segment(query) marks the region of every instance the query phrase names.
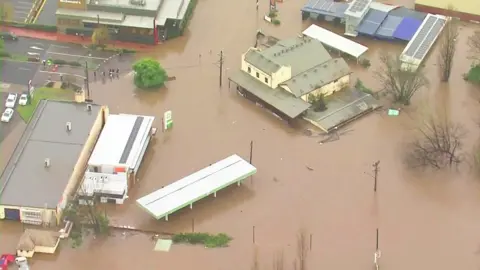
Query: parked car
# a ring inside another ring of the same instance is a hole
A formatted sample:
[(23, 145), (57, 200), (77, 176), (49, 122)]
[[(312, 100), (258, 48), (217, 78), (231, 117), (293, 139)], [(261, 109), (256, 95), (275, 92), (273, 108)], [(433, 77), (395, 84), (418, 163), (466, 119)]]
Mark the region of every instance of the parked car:
[(11, 254), (2, 254), (0, 257), (0, 270), (8, 270), (8, 266), (15, 261), (15, 255)]
[(21, 94), (19, 100), (19, 105), (23, 106), (27, 105), (28, 101), (28, 95), (26, 94)]
[(17, 94), (8, 94), (8, 95), (5, 105), (8, 108), (14, 108), (16, 103), (17, 98)]
[(6, 40), (14, 40), (12, 41), (18, 40), (18, 37), (12, 32), (1, 32), (0, 34), (0, 38)]
[(7, 108), (3, 113), (1, 117), (1, 122), (5, 122), (8, 123), (11, 119), (13, 116), (14, 112), (12, 108)]

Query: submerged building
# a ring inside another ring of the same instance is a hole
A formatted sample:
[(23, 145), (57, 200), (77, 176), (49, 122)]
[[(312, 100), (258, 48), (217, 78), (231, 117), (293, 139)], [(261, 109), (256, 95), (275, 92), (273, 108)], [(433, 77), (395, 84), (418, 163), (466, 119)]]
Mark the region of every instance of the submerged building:
[(152, 128), (154, 116), (147, 116), (124, 114), (111, 114), (107, 117), (106, 122), (88, 162), (83, 181), (78, 191), (79, 198), (81, 203), (85, 203), (85, 201), (96, 197), (103, 203), (112, 202), (110, 203), (122, 204), (127, 197), (129, 187), (133, 186), (138, 179), (137, 174), (152, 136), (156, 131)]
[(103, 26), (108, 28), (112, 39), (115, 40), (151, 44), (155, 44), (160, 41), (169, 39), (180, 36), (183, 32), (192, 14), (197, 0), (58, 0), (58, 7), (56, 13), (57, 23), (57, 27), (59, 31), (69, 34), (83, 34), (87, 36), (91, 35), (96, 27)]
[[(480, 22), (480, 2), (475, 0), (458, 0), (454, 1), (448, 0), (415, 0), (415, 9), (419, 11), (435, 14), (439, 14), (447, 16), (455, 17), (459, 18), (464, 21), (473, 21)], [(452, 10), (449, 10), (449, 7), (452, 7)]]

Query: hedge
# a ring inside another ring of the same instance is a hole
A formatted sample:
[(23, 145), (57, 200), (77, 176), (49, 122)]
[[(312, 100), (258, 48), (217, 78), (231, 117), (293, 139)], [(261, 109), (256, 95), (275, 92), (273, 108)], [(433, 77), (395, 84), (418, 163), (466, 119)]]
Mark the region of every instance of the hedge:
[(54, 63), (52, 64), (61, 65), (67, 65), (77, 67), (79, 67), (83, 65), (77, 61), (67, 61), (60, 59), (52, 59), (50, 60)]
[(38, 30), (48, 32), (57, 32), (57, 27), (53, 25), (47, 25), (35, 24), (31, 24), (15, 22), (7, 21), (2, 21), (3, 25), (21, 28), (29, 29), (34, 30)]
[(0, 57), (7, 57), (7, 58), (11, 57), (11, 54), (5, 51), (0, 51)]

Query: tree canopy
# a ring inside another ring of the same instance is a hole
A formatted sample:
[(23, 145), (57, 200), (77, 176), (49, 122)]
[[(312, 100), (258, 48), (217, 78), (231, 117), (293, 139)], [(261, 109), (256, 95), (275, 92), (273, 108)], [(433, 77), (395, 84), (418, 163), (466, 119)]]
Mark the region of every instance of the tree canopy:
[(138, 61), (133, 65), (133, 69), (135, 73), (134, 80), (135, 85), (139, 88), (144, 89), (152, 89), (162, 87), (167, 79), (167, 74), (164, 68), (162, 68), (159, 62), (153, 59), (147, 58)]

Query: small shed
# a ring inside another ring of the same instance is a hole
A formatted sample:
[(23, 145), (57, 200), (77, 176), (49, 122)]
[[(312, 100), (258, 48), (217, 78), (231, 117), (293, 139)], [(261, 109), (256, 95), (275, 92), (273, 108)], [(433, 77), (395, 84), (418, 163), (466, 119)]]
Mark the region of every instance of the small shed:
[(35, 252), (52, 254), (55, 253), (60, 241), (60, 233), (52, 231), (41, 230), (33, 229), (28, 229), (24, 231), (17, 245), (17, 256), (28, 257), (28, 258), (33, 257)]

